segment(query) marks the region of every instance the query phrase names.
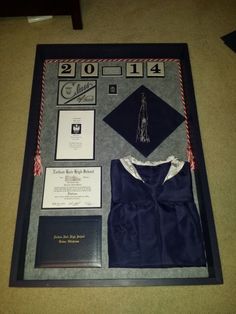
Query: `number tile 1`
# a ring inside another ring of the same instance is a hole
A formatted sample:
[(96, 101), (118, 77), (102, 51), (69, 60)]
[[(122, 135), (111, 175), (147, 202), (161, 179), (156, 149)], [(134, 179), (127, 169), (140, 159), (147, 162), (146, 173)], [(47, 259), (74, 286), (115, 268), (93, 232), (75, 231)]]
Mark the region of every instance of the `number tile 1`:
[(143, 77), (144, 73), (143, 75), (143, 63), (141, 62), (127, 62), (126, 67), (126, 77)]

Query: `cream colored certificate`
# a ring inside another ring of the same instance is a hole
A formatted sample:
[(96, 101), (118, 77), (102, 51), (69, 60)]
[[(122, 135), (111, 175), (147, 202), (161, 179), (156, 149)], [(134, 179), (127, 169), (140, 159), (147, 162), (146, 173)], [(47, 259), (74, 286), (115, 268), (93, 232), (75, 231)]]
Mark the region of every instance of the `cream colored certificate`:
[(101, 208), (101, 167), (70, 167), (66, 168), (56, 167), (48, 167), (46, 169), (42, 207), (43, 209), (58, 208)]
[(95, 110), (60, 110), (58, 118), (58, 125), (57, 138), (56, 153), (55, 160), (89, 160), (94, 159), (94, 130)]

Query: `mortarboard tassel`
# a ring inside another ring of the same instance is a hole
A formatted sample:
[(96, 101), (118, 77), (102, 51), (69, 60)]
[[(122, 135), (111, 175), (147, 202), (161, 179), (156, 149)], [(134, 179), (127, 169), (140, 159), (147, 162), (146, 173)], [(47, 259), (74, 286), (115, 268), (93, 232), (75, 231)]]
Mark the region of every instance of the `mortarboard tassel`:
[(148, 118), (147, 105), (146, 98), (144, 93), (142, 93), (141, 96), (141, 104), (138, 119), (138, 124), (136, 136), (136, 142), (149, 143), (150, 141), (150, 139), (148, 135)]

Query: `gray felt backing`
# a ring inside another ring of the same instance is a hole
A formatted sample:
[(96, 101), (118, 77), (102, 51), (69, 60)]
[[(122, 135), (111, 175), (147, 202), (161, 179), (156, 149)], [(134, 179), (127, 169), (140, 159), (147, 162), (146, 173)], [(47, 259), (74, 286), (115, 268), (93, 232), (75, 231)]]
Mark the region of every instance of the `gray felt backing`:
[[(53, 166), (57, 167), (80, 166), (102, 166), (102, 209), (42, 209), (42, 198), (44, 186), (44, 174), (34, 179), (30, 220), (27, 244), (24, 278), (28, 279), (132, 279), (167, 278), (208, 277), (208, 271), (206, 267), (197, 267), (160, 269), (128, 269), (108, 268), (107, 229), (107, 219), (110, 208), (111, 191), (110, 180), (110, 161), (130, 154), (139, 160), (146, 161), (144, 157), (115, 131), (103, 122), (103, 118), (139, 87), (143, 85), (149, 89), (183, 115), (184, 113), (180, 93), (180, 84), (178, 74), (178, 64), (174, 62), (165, 62), (165, 78), (148, 78), (144, 72), (144, 78), (125, 78), (125, 62), (105, 63), (100, 62), (99, 67), (99, 78), (90, 78), (97, 81), (97, 105), (58, 105), (58, 80), (57, 75), (58, 63), (48, 63), (46, 67), (45, 80), (45, 108), (43, 118), (43, 127), (41, 137), (41, 146), (43, 168)], [(39, 216), (46, 216), (50, 215), (102, 215), (102, 268), (44, 268), (38, 269), (34, 267), (35, 259)], [(95, 134), (95, 160), (87, 161), (54, 161), (56, 146), (58, 109), (96, 109)], [(171, 154), (182, 160), (186, 160), (186, 132), (185, 123), (182, 123), (176, 130), (149, 155), (148, 160), (154, 161), (166, 159)], [(123, 76), (107, 77), (101, 75), (103, 65), (118, 65), (122, 67)], [(117, 94), (108, 94), (108, 84), (117, 84)], [(79, 73), (80, 64), (76, 63), (77, 73), (75, 79), (81, 80)], [(196, 204), (198, 204), (195, 184), (193, 184)]]

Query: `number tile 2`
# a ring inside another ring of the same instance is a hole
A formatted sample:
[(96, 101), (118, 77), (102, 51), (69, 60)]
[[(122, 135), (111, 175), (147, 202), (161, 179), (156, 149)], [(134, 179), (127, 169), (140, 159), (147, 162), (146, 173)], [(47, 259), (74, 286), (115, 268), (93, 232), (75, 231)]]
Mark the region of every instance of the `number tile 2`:
[(147, 76), (150, 77), (164, 77), (165, 75), (165, 73), (164, 62), (147, 62)]
[(66, 63), (59, 63), (58, 70), (58, 77), (69, 77), (74, 78), (76, 73), (76, 63), (68, 62)]
[(98, 77), (98, 63), (88, 63), (84, 62), (86, 63), (81, 63), (81, 77)]

